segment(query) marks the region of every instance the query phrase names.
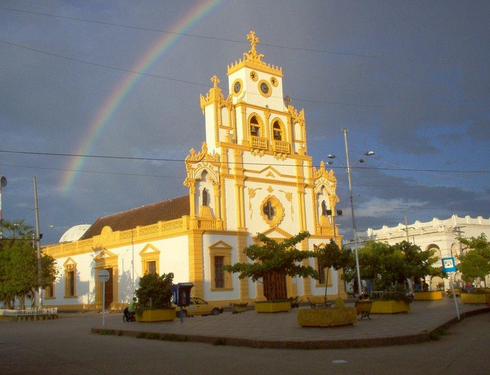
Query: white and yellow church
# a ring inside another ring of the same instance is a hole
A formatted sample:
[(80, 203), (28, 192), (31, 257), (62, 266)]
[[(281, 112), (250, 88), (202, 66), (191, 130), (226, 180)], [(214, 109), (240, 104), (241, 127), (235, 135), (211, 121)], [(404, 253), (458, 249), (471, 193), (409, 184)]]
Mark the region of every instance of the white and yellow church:
[[(248, 261), (242, 250), (256, 241), (257, 232), (278, 240), (288, 238), (306, 230), (312, 235), (298, 246), (303, 250), (312, 250), (315, 245), (327, 244), (333, 238), (340, 243), (341, 237), (335, 227), (336, 181), (333, 171), (326, 171), (323, 161), (317, 169), (308, 155), (304, 110), (299, 111), (283, 99), (283, 69), (264, 62), (256, 49), (259, 40), (252, 31), (248, 36), (252, 48), (239, 60), (227, 67), (229, 95), (225, 97), (216, 76), (211, 78), (212, 86), (207, 94), (199, 99), (205, 122), (206, 138), (199, 151), (191, 150), (185, 161), (187, 176), (183, 183), (190, 191), (187, 195), (99, 218), (80, 236), (71, 241), (45, 247), (42, 251), (56, 258), (59, 275), (57, 282), (44, 290), (44, 306), (57, 306), (61, 310), (98, 309), (102, 307), (102, 284), (98, 279), (98, 273), (105, 268), (111, 276), (105, 287), (106, 308), (120, 309), (130, 301), (138, 284), (139, 278), (147, 272), (174, 273), (174, 282), (192, 282), (194, 295), (224, 306), (232, 302), (252, 302), (265, 300), (262, 283), (239, 279), (238, 275), (224, 272), (222, 266)], [(345, 290), (337, 272), (320, 269), (321, 279), (286, 277), (288, 295), (314, 299), (323, 296), (327, 282), (328, 295), (345, 297)], [(306, 262), (318, 269), (316, 258)]]

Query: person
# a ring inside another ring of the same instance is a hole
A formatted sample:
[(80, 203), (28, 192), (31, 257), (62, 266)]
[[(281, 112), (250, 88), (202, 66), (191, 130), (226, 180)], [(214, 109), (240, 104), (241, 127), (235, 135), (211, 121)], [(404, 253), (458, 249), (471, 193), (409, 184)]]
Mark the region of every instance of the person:
[(133, 297), (133, 298), (128, 307), (128, 312), (133, 313), (135, 312), (136, 302), (136, 297)]

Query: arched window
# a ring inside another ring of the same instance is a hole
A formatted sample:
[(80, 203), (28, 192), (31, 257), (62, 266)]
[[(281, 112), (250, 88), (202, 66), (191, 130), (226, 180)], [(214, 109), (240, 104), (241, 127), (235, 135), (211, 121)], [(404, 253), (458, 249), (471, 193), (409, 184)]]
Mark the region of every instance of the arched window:
[(276, 120), (273, 124), (273, 139), (275, 140), (282, 141), (283, 139), (283, 134), (281, 126), (279, 122), (277, 121)]
[(253, 116), (250, 120), (250, 132), (252, 136), (256, 136), (259, 137), (260, 135), (260, 126), (258, 120), (256, 116)]

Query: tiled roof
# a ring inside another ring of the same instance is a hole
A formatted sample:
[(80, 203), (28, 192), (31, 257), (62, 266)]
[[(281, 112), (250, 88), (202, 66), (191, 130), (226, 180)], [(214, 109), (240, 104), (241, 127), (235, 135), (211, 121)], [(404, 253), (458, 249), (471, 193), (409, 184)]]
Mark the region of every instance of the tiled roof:
[(102, 229), (106, 226), (110, 226), (113, 231), (121, 231), (128, 230), (137, 226), (145, 226), (157, 223), (159, 221), (167, 221), (180, 218), (185, 215), (189, 215), (190, 210), (189, 195), (184, 196), (163, 201), (103, 217), (98, 218), (79, 240), (88, 239), (101, 234)]

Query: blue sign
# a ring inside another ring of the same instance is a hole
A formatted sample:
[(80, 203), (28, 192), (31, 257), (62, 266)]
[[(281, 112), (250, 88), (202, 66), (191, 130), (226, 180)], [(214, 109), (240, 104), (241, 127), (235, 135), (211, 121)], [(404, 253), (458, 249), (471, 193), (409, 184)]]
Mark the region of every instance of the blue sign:
[(442, 258), (442, 263), (443, 271), (447, 273), (448, 272), (456, 272), (457, 270), (454, 257), (448, 257), (446, 258)]

